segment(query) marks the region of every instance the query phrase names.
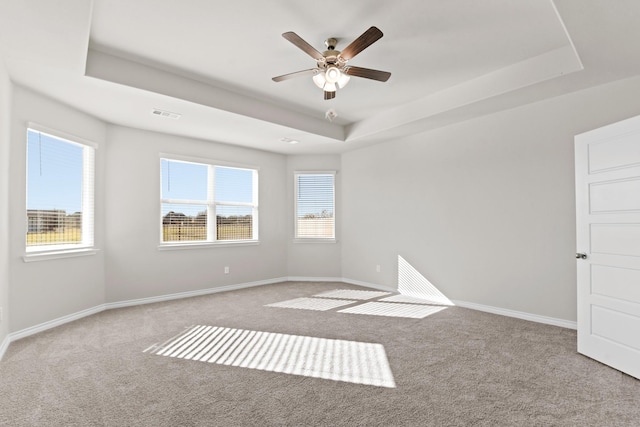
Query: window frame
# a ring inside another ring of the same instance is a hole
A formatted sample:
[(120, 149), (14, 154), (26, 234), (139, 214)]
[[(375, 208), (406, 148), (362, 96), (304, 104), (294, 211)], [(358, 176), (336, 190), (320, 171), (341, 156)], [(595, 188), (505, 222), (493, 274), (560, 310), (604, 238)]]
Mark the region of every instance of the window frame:
[[(24, 245), (25, 253), (23, 258), (25, 262), (48, 259), (63, 258), (71, 256), (92, 255), (97, 252), (95, 245), (95, 189), (96, 153), (99, 145), (93, 141), (35, 123), (28, 122), (25, 131), (25, 213)], [(45, 245), (27, 245), (28, 223), (28, 197), (29, 185), (28, 179), (29, 169), (28, 137), (30, 130), (82, 148), (82, 191), (81, 198), (82, 214), (81, 229), (82, 241), (78, 243), (53, 244)]]
[[(179, 155), (168, 153), (160, 153), (158, 162), (159, 170), (158, 175), (160, 179), (159, 186), (159, 250), (182, 249), (223, 246), (242, 246), (259, 244), (259, 195), (258, 191), (259, 179), (259, 168), (251, 165), (227, 162), (205, 158)], [(162, 160), (207, 166), (207, 200), (169, 199), (162, 199)], [(162, 208), (163, 204), (205, 205), (207, 213), (207, 240), (185, 240), (163, 241), (163, 213)], [(248, 170), (252, 172), (252, 203), (234, 202), (219, 202), (215, 200), (215, 167), (231, 168)], [(250, 207), (252, 212), (252, 239), (224, 240), (218, 240), (216, 235), (217, 213), (216, 206), (233, 206)]]
[[(294, 171), (294, 221), (293, 225), (294, 243), (337, 243), (337, 229), (336, 206), (336, 179), (337, 171), (333, 170), (315, 170), (311, 171)], [(331, 175), (333, 180), (333, 197), (332, 201), (333, 215), (332, 237), (326, 237), (298, 236), (298, 212), (299, 190), (299, 177), (306, 175)]]

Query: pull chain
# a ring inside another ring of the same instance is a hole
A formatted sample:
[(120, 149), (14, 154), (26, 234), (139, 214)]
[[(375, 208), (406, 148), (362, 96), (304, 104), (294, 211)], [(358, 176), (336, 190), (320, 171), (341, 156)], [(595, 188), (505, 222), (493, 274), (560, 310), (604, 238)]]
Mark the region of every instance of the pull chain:
[(38, 132), (39, 152), (39, 172), (41, 178), (42, 176), (42, 149), (41, 136), (41, 132)]

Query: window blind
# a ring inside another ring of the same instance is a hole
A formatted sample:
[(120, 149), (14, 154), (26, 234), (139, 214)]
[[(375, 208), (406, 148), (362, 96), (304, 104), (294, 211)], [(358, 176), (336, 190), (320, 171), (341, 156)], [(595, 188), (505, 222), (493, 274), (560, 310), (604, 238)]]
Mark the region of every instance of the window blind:
[(295, 226), (295, 237), (306, 239), (335, 239), (335, 173), (331, 172), (315, 173), (301, 173), (295, 173), (295, 195), (296, 199)]
[(95, 148), (30, 128), (27, 131), (27, 167), (26, 210), (27, 222), (26, 247), (28, 251), (55, 249), (62, 246), (85, 247), (93, 246), (94, 212), (94, 180)]

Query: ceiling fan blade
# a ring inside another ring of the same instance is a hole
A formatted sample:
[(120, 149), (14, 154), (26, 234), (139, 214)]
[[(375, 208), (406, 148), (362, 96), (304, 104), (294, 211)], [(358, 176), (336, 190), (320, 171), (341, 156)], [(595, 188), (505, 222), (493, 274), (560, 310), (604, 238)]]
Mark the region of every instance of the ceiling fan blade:
[(317, 60), (325, 59), (320, 52), (314, 48), (294, 32), (286, 32), (282, 34), (285, 39), (289, 41), (312, 57)]
[(341, 52), (339, 56), (345, 60), (350, 60), (366, 48), (382, 37), (383, 33), (376, 26), (372, 26), (361, 35), (344, 49)]
[(324, 100), (329, 100), (335, 98), (336, 94), (336, 92), (334, 91), (330, 92), (328, 91), (324, 91)]
[(304, 70), (291, 73), (271, 78), (274, 82), (278, 82), (286, 80), (293, 78), (309, 75), (313, 75), (317, 73), (318, 69), (317, 68), (313, 68), (313, 69)]
[(351, 76), (359, 77), (385, 82), (390, 78), (391, 74), (390, 72), (382, 71), (371, 69), (353, 66), (349, 66), (344, 69), (345, 73)]

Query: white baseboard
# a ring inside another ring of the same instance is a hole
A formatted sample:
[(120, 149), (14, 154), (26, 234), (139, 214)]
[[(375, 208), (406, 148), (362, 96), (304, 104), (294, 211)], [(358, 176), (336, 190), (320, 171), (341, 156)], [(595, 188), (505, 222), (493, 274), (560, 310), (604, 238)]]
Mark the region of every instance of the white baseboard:
[(365, 282), (346, 278), (342, 278), (341, 280), (342, 282), (354, 285), (359, 286), (370, 288), (382, 291), (393, 292), (398, 292), (397, 288), (381, 285)]
[(71, 314), (24, 329), (20, 331), (9, 334), (10, 340), (13, 341), (38, 333), (73, 321), (98, 313), (104, 311), (105, 305), (103, 304)]
[(507, 309), (490, 306), (458, 300), (451, 301), (457, 306), (500, 315), (526, 320), (539, 323), (552, 325), (575, 330), (577, 329), (577, 322), (534, 314)]
[[(303, 277), (291, 276), (225, 286), (158, 296), (103, 304), (71, 314), (9, 334), (0, 345), (0, 361), (11, 342), (100, 312), (107, 310), (192, 297), (278, 283), (289, 281), (324, 282), (340, 282), (388, 292), (397, 292), (396, 288), (346, 278), (328, 277)], [(578, 328), (576, 322), (533, 314), (479, 304), (455, 300), (452, 302), (457, 306), (530, 321), (572, 329)]]
[(285, 279), (288, 281), (297, 282), (337, 282), (370, 288), (383, 291), (392, 292), (397, 292), (396, 288), (375, 284), (367, 282), (350, 279), (341, 277), (313, 277), (291, 276)]
[(105, 305), (103, 304), (97, 306), (45, 322), (7, 335), (0, 346), (0, 361), (2, 359), (11, 342), (59, 326), (91, 315), (96, 314), (105, 310)]
[(1, 361), (4, 355), (4, 354), (8, 348), (11, 341), (10, 337), (8, 334), (4, 339), (0, 345), (0, 359)]
[(298, 282), (340, 282), (344, 280), (339, 277), (318, 277), (296, 276), (289, 276), (284, 279), (285, 281)]
[(164, 295), (110, 303), (105, 304), (105, 309), (112, 309), (147, 304), (185, 298), (205, 295), (222, 292), (237, 290), (245, 288), (260, 286), (284, 282), (289, 279), (285, 277), (283, 278), (277, 278), (260, 281), (241, 283), (242, 284), (229, 285), (193, 291), (189, 291)]

